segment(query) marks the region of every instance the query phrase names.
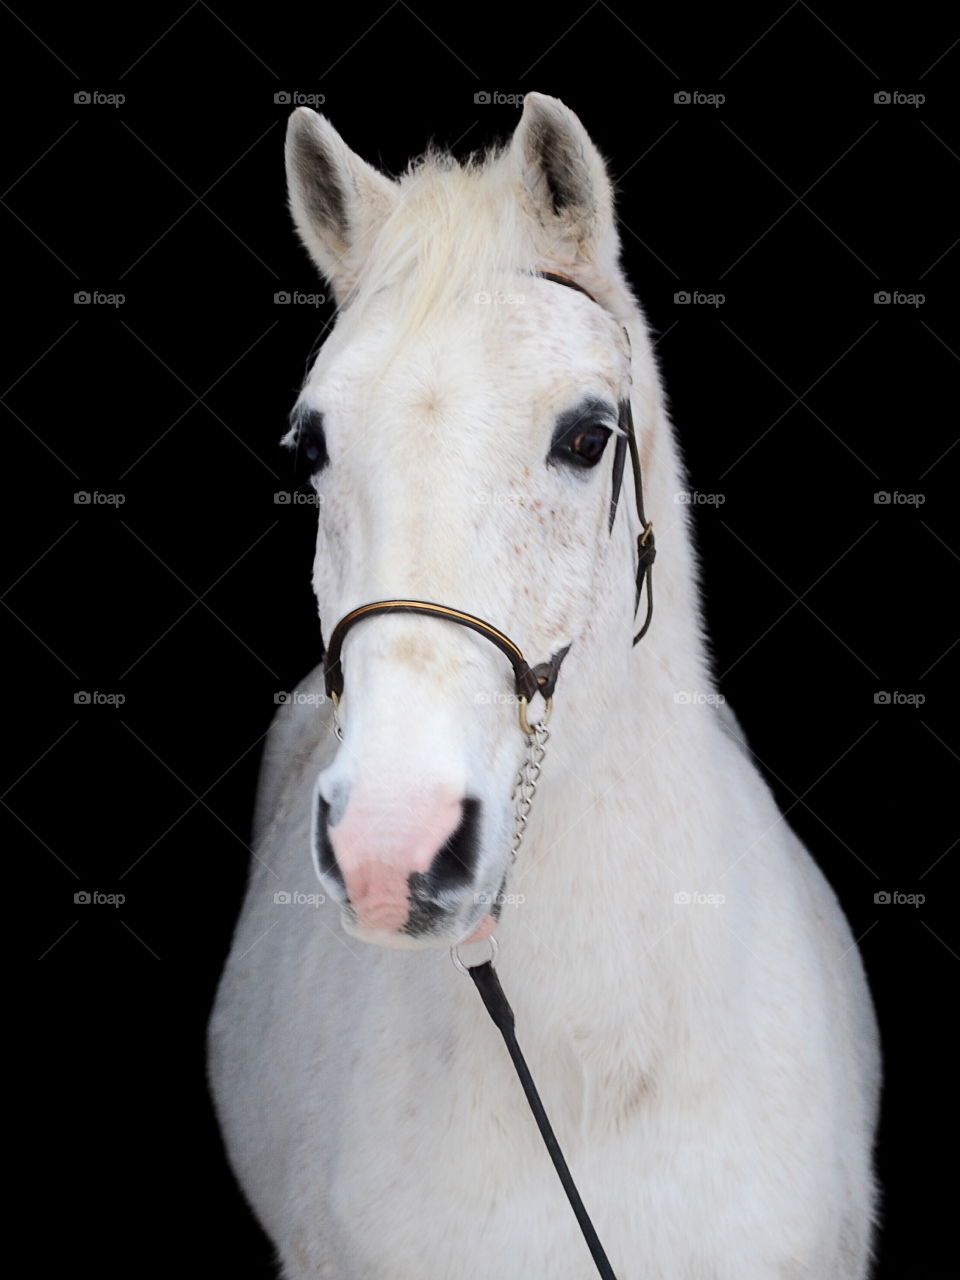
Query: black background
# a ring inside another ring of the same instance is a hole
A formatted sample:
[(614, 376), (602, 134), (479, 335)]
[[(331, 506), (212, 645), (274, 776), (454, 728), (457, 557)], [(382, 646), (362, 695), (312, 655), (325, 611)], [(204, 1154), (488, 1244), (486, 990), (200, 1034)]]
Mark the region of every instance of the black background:
[[(957, 550), (950, 450), (957, 440), (956, 207), (960, 143), (951, 114), (958, 57), (947, 6), (915, 5), (887, 26), (870, 6), (772, 8), (760, 15), (697, 6), (636, 12), (599, 2), (559, 17), (539, 6), (526, 29), (515, 4), (436, 16), (402, 2), (378, 8), (277, 5), (243, 16), (201, 1), (180, 6), (76, 8), (62, 15), (0, 12), (13, 67), (5, 77), (6, 370), (8, 699), (23, 720), (3, 802), (16, 861), (32, 868), (25, 969), (35, 984), (36, 1030), (27, 1040), (38, 1189), (57, 1225), (36, 1247), (39, 1274), (56, 1274), (81, 1258), (103, 1276), (272, 1275), (269, 1247), (250, 1218), (224, 1164), (203, 1081), (203, 1029), (244, 886), (258, 754), (278, 690), (289, 689), (316, 662), (318, 631), (309, 584), (313, 515), (272, 500), (286, 484), (276, 447), (312, 348), (333, 308), (274, 304), (277, 291), (323, 291), (289, 226), (282, 177), (283, 93), (324, 93), (326, 114), (362, 155), (394, 174), (432, 138), (463, 154), (511, 132), (518, 108), (474, 101), (478, 92), (553, 92), (579, 113), (618, 178), (625, 263), (651, 321), (693, 490), (725, 499), (697, 509), (708, 621), (721, 683), (784, 810), (839, 892), (868, 967), (883, 1029), (887, 1079), (880, 1159), (886, 1202), (878, 1277), (942, 1277), (954, 1255), (953, 1197), (941, 1170), (956, 1061), (948, 1046), (959, 960), (952, 881), (958, 739), (947, 683), (955, 671)], [(725, 294), (722, 307), (674, 303), (682, 290)], [(77, 891), (125, 894), (122, 907), (74, 903)], [(878, 291), (925, 295), (922, 305), (874, 303)], [(875, 893), (925, 894), (922, 906), (876, 903)], [(122, 305), (74, 303), (79, 291), (125, 295)], [(123, 706), (75, 703), (78, 692), (124, 695)], [(76, 492), (124, 495), (123, 506), (74, 502)], [(675, 93), (725, 94), (722, 105), (675, 103)], [(874, 101), (891, 91), (926, 95), (921, 106)], [(879, 491), (923, 496), (923, 503), (875, 503)], [(123, 105), (75, 101), (74, 96), (124, 93)], [(879, 692), (924, 696), (924, 703), (877, 703)]]

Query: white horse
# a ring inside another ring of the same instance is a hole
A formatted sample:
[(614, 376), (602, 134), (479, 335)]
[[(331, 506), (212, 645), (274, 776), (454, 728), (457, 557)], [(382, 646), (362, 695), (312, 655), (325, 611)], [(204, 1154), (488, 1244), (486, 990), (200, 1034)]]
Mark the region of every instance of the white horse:
[[(620, 1280), (860, 1280), (868, 1274), (875, 1200), (871, 1155), (879, 1079), (877, 1033), (858, 952), (832, 890), (781, 816), (711, 683), (681, 467), (645, 321), (620, 270), (610, 179), (580, 121), (556, 99), (530, 94), (509, 146), (473, 164), (430, 153), (397, 182), (366, 164), (311, 110), (294, 112), (286, 141), (290, 200), (298, 232), (341, 303), (337, 321), (302, 390), (288, 439), (312, 473), (320, 510), (314, 586), (326, 627), (363, 602), (401, 597), (440, 602), (492, 621), (537, 662), (570, 645), (557, 686), (548, 755), (521, 853), (511, 871), (512, 787), (525, 750), (506, 659), (482, 635), (434, 618), (381, 614), (353, 627), (343, 646), (345, 686), (337, 724), (318, 668), (279, 712), (268, 741), (259, 795), (250, 886), (210, 1024), (210, 1075), (231, 1163), (290, 1280), (531, 1280), (582, 1280), (594, 1271), (499, 1037), (470, 982), (452, 967), (445, 948), (497, 928), (498, 970), (515, 1009), (519, 1037), (581, 1193)], [(612, 531), (608, 528), (619, 399), (631, 396), (648, 510), (658, 535), (656, 618), (646, 639), (632, 648), (637, 524), (629, 466)], [(561, 272), (593, 297), (537, 275)]]

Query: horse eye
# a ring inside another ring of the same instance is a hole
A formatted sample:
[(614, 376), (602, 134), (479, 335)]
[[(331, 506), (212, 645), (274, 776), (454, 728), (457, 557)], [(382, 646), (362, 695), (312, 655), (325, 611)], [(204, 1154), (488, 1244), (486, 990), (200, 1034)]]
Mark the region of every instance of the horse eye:
[(292, 424), (294, 432), (290, 445), (295, 451), (295, 475), (298, 484), (304, 484), (325, 467), (329, 460), (326, 444), (322, 414), (314, 410), (306, 410), (295, 415)]
[(608, 440), (612, 433), (611, 429), (600, 422), (578, 421), (554, 440), (550, 454), (552, 459), (583, 468), (592, 468), (600, 461)]

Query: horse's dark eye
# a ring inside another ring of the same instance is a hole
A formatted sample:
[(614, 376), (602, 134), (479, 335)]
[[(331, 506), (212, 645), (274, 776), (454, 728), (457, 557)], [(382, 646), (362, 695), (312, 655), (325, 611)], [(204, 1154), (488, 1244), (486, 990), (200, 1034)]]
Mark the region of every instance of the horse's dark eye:
[(315, 410), (304, 410), (295, 413), (291, 421), (292, 435), (290, 446), (295, 452), (295, 472), (297, 484), (304, 484), (326, 466), (329, 460), (327, 451), (322, 414)]
[(555, 437), (550, 454), (551, 460), (560, 461), (582, 468), (592, 468), (599, 462), (612, 432), (611, 428), (599, 422), (587, 420), (580, 420), (573, 423)]
[(570, 452), (588, 465), (592, 466), (599, 461), (611, 432), (608, 427), (597, 425), (593, 425), (583, 429), (572, 439), (569, 445)]

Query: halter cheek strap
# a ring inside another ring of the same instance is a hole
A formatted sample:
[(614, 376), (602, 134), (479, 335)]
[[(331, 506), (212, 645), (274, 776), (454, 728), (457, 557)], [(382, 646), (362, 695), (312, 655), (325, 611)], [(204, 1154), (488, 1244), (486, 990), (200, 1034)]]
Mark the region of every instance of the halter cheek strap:
[[(637, 560), (635, 602), (635, 614), (639, 609), (641, 595), (646, 584), (647, 606), (644, 622), (632, 641), (634, 646), (645, 636), (652, 622), (653, 606), (653, 593), (652, 576), (656, 553), (656, 545), (652, 522), (646, 520), (644, 511), (641, 469), (638, 444), (634, 427), (630, 400), (628, 396), (621, 404), (621, 424), (626, 432), (633, 471), (636, 505), (640, 528), (637, 540)], [(622, 436), (618, 441), (618, 448), (622, 442)]]
[[(651, 625), (653, 608), (652, 585), (652, 570), (656, 555), (656, 548), (652, 522), (647, 521), (644, 513), (641, 465), (629, 394), (621, 402), (619, 408), (619, 424), (622, 432), (617, 438), (612, 477), (612, 491), (607, 531), (612, 532), (620, 497), (627, 450), (630, 454), (634, 483), (636, 507), (641, 530), (637, 540), (637, 557), (635, 614), (638, 610), (645, 583), (647, 592), (647, 609), (644, 622), (632, 641), (635, 646), (645, 635)], [(597, 305), (601, 305), (595, 296), (572, 278), (558, 272), (542, 271), (537, 273), (539, 277), (571, 288), (583, 294)], [(624, 327), (623, 332), (629, 352), (631, 346), (628, 330)]]

